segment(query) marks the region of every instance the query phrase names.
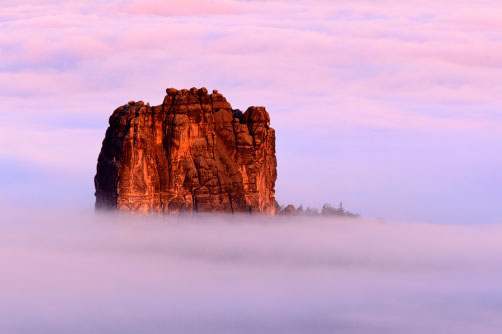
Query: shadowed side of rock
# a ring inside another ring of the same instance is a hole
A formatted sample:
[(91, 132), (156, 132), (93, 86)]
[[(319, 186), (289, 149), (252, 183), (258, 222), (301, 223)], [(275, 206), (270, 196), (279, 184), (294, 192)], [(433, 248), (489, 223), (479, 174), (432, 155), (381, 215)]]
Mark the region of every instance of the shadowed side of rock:
[(271, 214), (275, 213), (275, 182), (276, 178), (275, 131), (270, 126), (270, 117), (264, 107), (250, 107), (243, 113), (239, 110), (233, 110), (224, 97), (215, 90), (209, 95), (206, 88), (177, 90), (170, 87), (162, 105), (151, 107), (141, 102), (131, 101), (115, 110), (109, 120), (109, 124), (99, 157), (95, 179), (97, 209), (116, 209), (124, 211), (177, 214), (185, 212), (257, 212)]

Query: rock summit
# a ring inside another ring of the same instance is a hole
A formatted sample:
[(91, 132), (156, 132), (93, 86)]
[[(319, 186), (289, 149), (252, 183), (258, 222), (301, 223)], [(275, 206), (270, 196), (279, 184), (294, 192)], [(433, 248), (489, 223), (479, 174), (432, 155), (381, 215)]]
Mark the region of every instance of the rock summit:
[(270, 126), (270, 117), (264, 107), (250, 107), (244, 112), (232, 108), (223, 95), (216, 90), (209, 94), (206, 88), (177, 89), (169, 88), (162, 104), (157, 106), (131, 101), (115, 110), (109, 119), (109, 124), (98, 160), (95, 182), (96, 208), (138, 212), (176, 214), (198, 212), (219, 212), (238, 213), (251, 212), (274, 214), (275, 210), (274, 188), (276, 179), (275, 132)]

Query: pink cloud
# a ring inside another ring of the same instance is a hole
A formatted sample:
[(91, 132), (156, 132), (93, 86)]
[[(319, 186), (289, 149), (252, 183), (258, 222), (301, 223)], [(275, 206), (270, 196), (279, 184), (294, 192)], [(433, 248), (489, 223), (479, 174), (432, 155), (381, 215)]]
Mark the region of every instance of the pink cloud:
[[(429, 112), (420, 115), (410, 111), (415, 106), (425, 105), (444, 106), (464, 103), (497, 106), (502, 104), (498, 92), (502, 87), (502, 47), (493, 32), (497, 27), (495, 9), (501, 6), (492, 1), (475, 5), (470, 1), (438, 3), (431, 1), (419, 4), (388, 0), (377, 6), (371, 1), (360, 1), (349, 4), (340, 2), (320, 1), (313, 5), (301, 1), (260, 3), (223, 0), (211, 2), (191, 0), (182, 2), (138, 1), (115, 1), (108, 5), (95, 2), (54, 3), (41, 1), (33, 5), (12, 3), (0, 13), (11, 22), (0, 34), (1, 55), (5, 71), (11, 69), (13, 73), (4, 73), (0, 82), (3, 91), (12, 96), (19, 94), (66, 94), (93, 95), (97, 84), (121, 96), (128, 96), (128, 92), (120, 90), (119, 78), (126, 76), (133, 82), (143, 82), (130, 87), (128, 91), (145, 92), (146, 99), (161, 101), (163, 85), (190, 86), (197, 84), (225, 88), (229, 94), (236, 96), (236, 106), (252, 103), (249, 92), (260, 97), (260, 105), (287, 106), (292, 117), (287, 121), (301, 127), (309, 108), (318, 108), (323, 120), (330, 122), (340, 119), (360, 123), (430, 128), (430, 121), (440, 129), (499, 128), (498, 120), (478, 119), (474, 110), (469, 117), (452, 116), (446, 119)], [(162, 16), (190, 16), (189, 21), (163, 18)], [(303, 105), (304, 109), (294, 109), (296, 105)], [(69, 61), (70, 67), (60, 66)]]
[(198, 0), (171, 0), (167, 1), (155, 0), (123, 0), (121, 1), (116, 1), (109, 7), (118, 11), (133, 15), (147, 15), (170, 16), (188, 16), (211, 15), (229, 15), (241, 13), (243, 5), (237, 1), (229, 0), (202, 1)]

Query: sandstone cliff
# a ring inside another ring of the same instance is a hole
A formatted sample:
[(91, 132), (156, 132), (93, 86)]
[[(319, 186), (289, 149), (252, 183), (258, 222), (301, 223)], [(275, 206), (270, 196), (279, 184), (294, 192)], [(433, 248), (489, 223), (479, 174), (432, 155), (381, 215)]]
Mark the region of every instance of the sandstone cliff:
[(95, 182), (96, 209), (106, 208), (149, 213), (153, 212), (175, 214), (183, 212), (258, 212), (271, 214), (275, 212), (274, 188), (276, 179), (275, 132), (270, 126), (270, 117), (264, 107), (250, 107), (244, 112), (233, 110), (224, 97), (215, 90), (209, 95), (206, 88), (178, 90), (171, 88), (166, 90), (167, 94), (162, 105), (151, 107), (141, 102), (131, 101), (115, 110), (109, 120), (109, 124), (98, 160)]

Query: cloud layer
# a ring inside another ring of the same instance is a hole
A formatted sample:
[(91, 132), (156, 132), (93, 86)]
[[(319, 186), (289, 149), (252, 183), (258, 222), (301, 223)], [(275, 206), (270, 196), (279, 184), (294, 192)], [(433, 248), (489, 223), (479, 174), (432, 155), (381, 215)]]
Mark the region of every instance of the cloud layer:
[[(448, 221), (476, 222), (482, 212), (493, 212), (482, 220), (495, 221), (501, 220), (499, 194), (491, 185), (502, 185), (494, 172), (502, 162), (493, 152), (500, 151), (502, 123), (502, 63), (500, 3), (495, 1), (378, 1), (243, 1), (228, 0), (202, 1), (112, 0), (108, 1), (6, 1), (0, 10), (0, 90), (3, 106), (0, 116), (4, 129), (0, 137), (0, 153), (3, 159), (23, 160), (37, 166), (74, 171), (74, 178), (83, 180), (74, 188), (61, 185), (61, 193), (74, 194), (88, 184), (88, 207), (92, 202), (92, 178), (95, 162), (108, 116), (115, 107), (132, 99), (158, 104), (162, 101), (164, 88), (202, 86), (219, 89), (238, 108), (264, 104), (272, 114), (272, 122), (278, 133), (279, 166), (278, 195), (280, 201), (319, 206), (322, 201), (346, 201), (363, 214), (434, 220), (441, 215)], [(469, 207), (473, 200), (479, 212), (454, 214), (450, 207)], [(302, 198), (298, 194), (317, 184), (316, 197)], [(305, 169), (297, 156), (302, 156), (316, 169)], [(404, 207), (402, 215), (388, 210), (387, 205)], [(392, 191), (382, 187), (375, 192), (371, 183), (387, 185)], [(445, 173), (454, 178), (451, 183), (444, 180)], [(425, 184), (434, 186), (427, 191), (419, 189)], [(446, 209), (428, 204), (443, 202)], [(459, 193), (465, 194), (463, 199), (456, 199)], [(69, 141), (68, 130), (74, 131)]]
[(502, 291), (498, 279), (502, 270), (500, 238), (502, 231), (498, 226), (461, 227), (362, 220), (346, 220), (314, 218), (266, 218), (206, 217), (173, 220), (120, 216), (98, 216), (86, 213), (14, 212), (5, 209), (8, 218), (0, 223), (0, 264), (3, 270), (0, 292), (0, 331), (30, 333), (83, 333), (98, 332), (121, 333), (332, 333), (336, 332), (351, 333), (497, 333), (502, 325)]

